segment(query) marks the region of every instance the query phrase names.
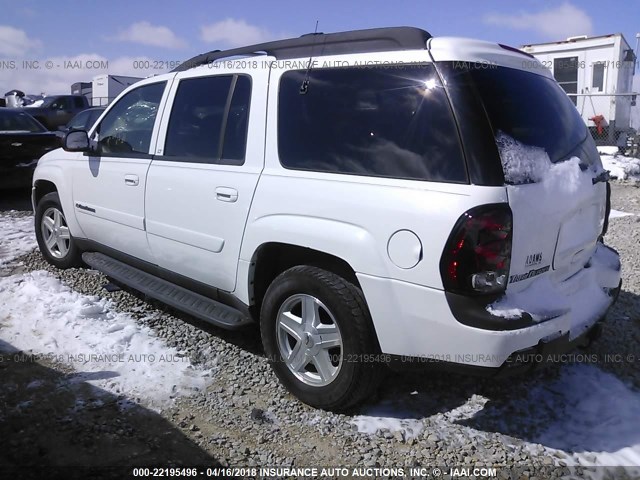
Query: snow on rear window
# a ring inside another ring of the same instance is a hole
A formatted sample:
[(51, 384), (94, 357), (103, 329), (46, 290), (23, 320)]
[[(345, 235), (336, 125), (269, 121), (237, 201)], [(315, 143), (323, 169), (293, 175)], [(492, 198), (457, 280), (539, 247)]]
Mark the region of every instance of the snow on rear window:
[(499, 152), (505, 177), (505, 181), (509, 184), (514, 184), (537, 183), (542, 181), (548, 173), (551, 168), (552, 164), (548, 155), (543, 148), (526, 145), (513, 138), (499, 130), (496, 136), (496, 142)]
[(553, 163), (547, 153), (543, 148), (524, 144), (499, 130), (496, 139), (506, 183), (512, 185), (539, 183), (548, 191), (555, 192), (561, 191), (567, 193), (574, 193), (585, 182), (590, 185), (591, 177), (602, 170), (601, 165), (591, 165), (591, 172), (583, 176), (581, 164), (584, 168), (583, 162), (579, 157), (573, 156), (562, 162)]

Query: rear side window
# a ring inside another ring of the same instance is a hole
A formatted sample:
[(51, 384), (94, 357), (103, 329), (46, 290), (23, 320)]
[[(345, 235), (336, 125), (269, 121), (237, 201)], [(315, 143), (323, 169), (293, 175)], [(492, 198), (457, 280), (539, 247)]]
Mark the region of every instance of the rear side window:
[(85, 129), (90, 115), (90, 111), (84, 111), (77, 114), (70, 122), (68, 126), (71, 129)]
[[(358, 67), (291, 71), (284, 74), (280, 83), (278, 125), (278, 149), (281, 163), (285, 168), (349, 174), (462, 183), (467, 183), (466, 169), (456, 127), (447, 97), (432, 65), (407, 65), (400, 68), (376, 67)], [(301, 86), (308, 79), (306, 93), (301, 93)]]
[(18, 112), (2, 108), (0, 111), (0, 133), (7, 132), (28, 132), (37, 133), (47, 131), (44, 127), (32, 117), (29, 114), (19, 111)]
[(245, 155), (249, 104), (251, 91), (251, 80), (245, 76), (224, 75), (220, 76), (202, 77), (182, 80), (178, 88), (170, 116), (164, 150), (164, 160), (181, 161), (195, 163), (218, 163), (239, 165), (244, 162)]
[(74, 97), (73, 100), (74, 100), (75, 108), (82, 108), (86, 105), (85, 104), (82, 98), (78, 97)]

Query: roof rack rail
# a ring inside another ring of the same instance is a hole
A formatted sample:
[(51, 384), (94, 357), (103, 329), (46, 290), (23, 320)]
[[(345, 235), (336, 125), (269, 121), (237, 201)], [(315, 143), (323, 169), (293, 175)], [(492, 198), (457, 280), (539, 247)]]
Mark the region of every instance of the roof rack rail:
[(426, 48), (426, 41), (433, 36), (426, 31), (415, 27), (387, 27), (325, 34), (321, 33), (306, 34), (296, 38), (275, 41), (225, 50), (215, 50), (195, 56), (175, 68), (172, 72), (179, 72), (210, 63), (216, 60), (236, 56), (264, 53), (277, 59), (285, 59), (318, 56), (335, 55), (351, 53), (362, 53), (401, 50), (422, 49)]

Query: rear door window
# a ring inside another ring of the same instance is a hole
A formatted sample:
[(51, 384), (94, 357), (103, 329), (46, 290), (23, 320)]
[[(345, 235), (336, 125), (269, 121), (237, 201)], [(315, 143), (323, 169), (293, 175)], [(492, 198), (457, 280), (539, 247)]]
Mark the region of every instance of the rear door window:
[(466, 168), (454, 119), (447, 97), (433, 66), (429, 64), (399, 66), (395, 68), (376, 66), (288, 71), (280, 80), (278, 123), (278, 150), (281, 163), (285, 168), (347, 174), (462, 183), (467, 183)]
[(220, 76), (200, 77), (181, 80), (175, 97), (167, 130), (163, 160), (197, 163), (215, 163), (239, 165), (244, 163), (246, 145), (249, 105), (251, 93), (251, 81), (248, 76), (238, 75), (218, 75)]

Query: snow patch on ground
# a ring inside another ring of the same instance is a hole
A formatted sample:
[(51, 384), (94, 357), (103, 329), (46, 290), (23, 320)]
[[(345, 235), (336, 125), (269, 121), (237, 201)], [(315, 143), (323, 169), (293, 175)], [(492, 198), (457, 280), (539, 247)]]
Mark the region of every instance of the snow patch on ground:
[(601, 159), (604, 169), (609, 171), (611, 178), (622, 181), (626, 180), (631, 181), (636, 181), (640, 182), (640, 159), (621, 155), (601, 155)]
[[(417, 402), (408, 396), (386, 399), (365, 410), (365, 414), (354, 417), (351, 422), (362, 434), (374, 434), (382, 429), (405, 432), (410, 431), (406, 438), (430, 434), (440, 438), (444, 435), (447, 441), (456, 442), (456, 435), (472, 437), (481, 442), (492, 432), (500, 433), (504, 442), (515, 447), (522, 445), (533, 454), (538, 455), (545, 453), (553, 457), (555, 462), (561, 461), (570, 466), (615, 466), (636, 467), (635, 475), (640, 474), (640, 392), (630, 387), (613, 375), (592, 365), (571, 364), (563, 367), (558, 376), (552, 379), (533, 381), (525, 393), (517, 393), (514, 398), (492, 400), (480, 395), (474, 394), (458, 407), (445, 412), (424, 415), (438, 399), (433, 398), (437, 391)], [(451, 424), (464, 425), (464, 430), (451, 434)], [(598, 478), (598, 471), (594, 469), (586, 478)]]
[(402, 418), (408, 414), (380, 406), (370, 410), (368, 414), (355, 416), (351, 421), (360, 433), (373, 434), (384, 429), (388, 430), (392, 433), (401, 432), (405, 439), (416, 438), (421, 434), (424, 429), (424, 424), (422, 419)]
[(613, 155), (611, 156), (618, 154), (620, 150), (619, 147), (615, 146), (598, 146), (597, 148), (598, 152), (602, 155)]
[(185, 356), (156, 337), (149, 328), (141, 326), (128, 314), (111, 311), (107, 300), (82, 295), (70, 289), (48, 272), (36, 271), (28, 274), (12, 276), (0, 279), (0, 338), (23, 351), (45, 356), (55, 361), (71, 365), (77, 372), (70, 381), (84, 381), (133, 400), (140, 398), (145, 405), (151, 408), (162, 408), (171, 404), (177, 396), (188, 395), (205, 389), (210, 381), (210, 372), (194, 367)]
[(613, 209), (610, 209), (609, 219), (626, 217), (627, 216), (635, 216), (636, 214), (621, 211)]
[(12, 261), (16, 258), (33, 250), (37, 247), (34, 231), (34, 220), (33, 216), (27, 216), (17, 217), (0, 213), (0, 224), (3, 226), (0, 229), (0, 267), (4, 266)]
[(612, 374), (603, 371), (593, 365), (571, 365), (564, 368), (558, 378), (548, 383), (536, 386), (531, 389), (525, 402), (529, 405), (526, 411), (545, 411), (553, 412), (554, 418), (546, 419), (535, 416), (530, 417), (529, 422), (549, 425), (532, 440), (542, 445), (548, 450), (558, 450), (565, 453), (569, 464), (588, 466), (627, 466), (636, 467), (635, 475), (640, 475), (640, 392), (631, 388)]

